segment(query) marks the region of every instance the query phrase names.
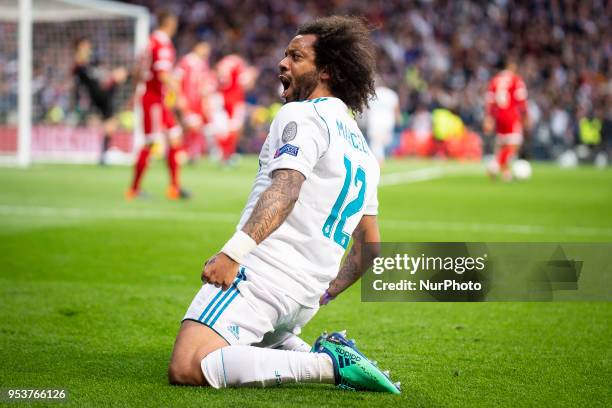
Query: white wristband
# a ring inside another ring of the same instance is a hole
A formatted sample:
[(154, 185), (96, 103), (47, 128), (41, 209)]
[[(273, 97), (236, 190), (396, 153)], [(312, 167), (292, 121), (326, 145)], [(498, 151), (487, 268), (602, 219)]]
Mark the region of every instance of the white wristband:
[(220, 251), (224, 253), (238, 263), (242, 264), (244, 259), (258, 244), (247, 234), (241, 230), (238, 230), (232, 237), (230, 240), (229, 239)]

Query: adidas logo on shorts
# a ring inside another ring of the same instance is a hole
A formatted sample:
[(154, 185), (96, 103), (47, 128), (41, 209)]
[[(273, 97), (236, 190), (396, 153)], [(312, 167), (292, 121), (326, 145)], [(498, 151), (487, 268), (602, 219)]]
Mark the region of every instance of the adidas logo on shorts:
[(230, 332), (238, 341), (239, 339), (239, 326), (235, 325), (231, 325), (226, 328), (230, 331)]

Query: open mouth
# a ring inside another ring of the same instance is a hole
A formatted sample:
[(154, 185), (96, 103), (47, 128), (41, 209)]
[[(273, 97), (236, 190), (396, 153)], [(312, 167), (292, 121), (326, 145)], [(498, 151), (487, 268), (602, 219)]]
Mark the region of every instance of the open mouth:
[(283, 87), (282, 97), (285, 98), (287, 97), (289, 93), (289, 89), (291, 88), (291, 79), (287, 76), (282, 74), (278, 76), (280, 77), (279, 78)]

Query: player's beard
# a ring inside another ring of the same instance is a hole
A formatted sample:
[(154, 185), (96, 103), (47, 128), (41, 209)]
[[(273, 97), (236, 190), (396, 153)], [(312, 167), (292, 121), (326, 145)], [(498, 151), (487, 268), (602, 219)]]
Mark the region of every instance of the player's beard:
[(290, 95), (287, 95), (286, 102), (290, 102), (303, 101), (307, 99), (313, 93), (317, 86), (319, 81), (319, 71), (315, 69), (298, 77), (294, 77), (292, 82), (293, 89)]

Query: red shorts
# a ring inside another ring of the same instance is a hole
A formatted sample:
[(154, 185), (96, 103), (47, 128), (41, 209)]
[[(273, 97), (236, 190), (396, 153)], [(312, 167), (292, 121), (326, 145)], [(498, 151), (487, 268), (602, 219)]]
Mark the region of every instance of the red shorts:
[(142, 98), (144, 131), (145, 137), (148, 137), (162, 134), (168, 131), (174, 133), (179, 129), (173, 112), (165, 106), (160, 95), (153, 94), (146, 91)]
[(523, 141), (523, 128), (520, 120), (509, 116), (502, 116), (504, 115), (495, 118), (496, 125), (497, 141), (498, 145), (520, 145)]
[(499, 115), (495, 117), (496, 132), (498, 135), (517, 134), (522, 134), (522, 123), (519, 117), (512, 115)]

